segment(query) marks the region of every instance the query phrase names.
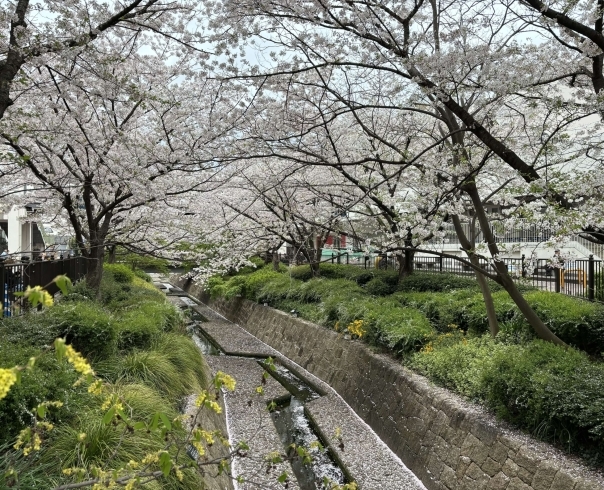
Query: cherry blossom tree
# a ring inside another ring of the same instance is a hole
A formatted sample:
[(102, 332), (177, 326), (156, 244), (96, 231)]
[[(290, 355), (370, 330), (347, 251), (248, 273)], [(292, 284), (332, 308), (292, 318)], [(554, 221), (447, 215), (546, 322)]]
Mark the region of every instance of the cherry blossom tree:
[[(266, 3), (224, 2), (214, 25), (234, 25), (237, 35), (229, 39), (261, 42), (265, 51), (273, 49), (265, 62), (246, 71), (259, 87), (275, 90), (269, 79), (279, 78), (286, 96), (298, 96), (291, 79), (301, 79), (300, 86), (319, 84), (337, 100), (358, 111), (359, 104), (377, 111), (385, 106), (408, 112), (423, 112), (439, 121), (438, 128), (447, 147), (447, 171), (435, 173), (469, 197), (485, 240), (495, 270), (480, 272), (502, 283), (541, 337), (560, 342), (539, 319), (518, 291), (499, 257), (499, 250), (483, 206), (484, 196), (493, 193), (490, 187), (481, 189), (477, 184), (478, 173), (489, 161), (512, 174), (499, 180), (514, 184), (516, 193), (531, 196), (523, 201), (524, 213), (533, 211), (540, 205), (554, 203), (570, 217), (574, 208), (568, 182), (579, 173), (575, 170), (563, 178), (547, 180), (548, 169), (553, 166), (546, 158), (555, 144), (566, 136), (564, 132), (597, 112), (596, 108), (565, 100), (562, 88), (551, 85), (567, 62), (555, 46), (517, 42), (527, 33), (527, 23), (506, 14), (499, 3), (486, 1), (452, 2), (443, 10), (440, 2), (416, 0), (395, 6), (387, 2), (278, 2)], [(245, 66), (232, 58), (229, 73), (240, 77)], [(376, 95), (376, 88), (381, 81), (390, 91), (386, 99)], [(533, 118), (540, 112), (542, 121), (527, 120), (523, 112), (528, 105)], [(356, 86), (350, 91), (350, 84), (342, 85), (343, 81), (356, 80)], [(450, 216), (459, 213), (451, 199)], [(311, 74), (321, 81), (307, 82)], [(555, 158), (560, 163), (565, 157), (559, 153)], [(585, 155), (585, 151), (577, 149), (571, 153)], [(476, 252), (466, 247), (470, 255)]]
[[(116, 56), (120, 56), (120, 50), (130, 38), (146, 31), (157, 33), (168, 38), (180, 41), (182, 47), (193, 50), (201, 49), (193, 45), (201, 38), (196, 28), (192, 29), (190, 20), (196, 17), (196, 2), (191, 1), (131, 0), (123, 2), (117, 1), (102, 3), (73, 0), (66, 2), (47, 0), (32, 2), (28, 0), (10, 0), (0, 5), (0, 120), (4, 115), (6, 110), (14, 101), (14, 83), (22, 84), (21, 70), (41, 58), (47, 62), (49, 58), (61, 57), (63, 52), (81, 51), (90, 43), (111, 32), (123, 41), (117, 43)], [(188, 29), (187, 35), (182, 35)]]
[(84, 53), (65, 58), (63, 63), (41, 64), (26, 71), (27, 85), (0, 124), (2, 141), (9, 151), (4, 154), (5, 167), (14, 185), (31, 189), (22, 197), (40, 201), (46, 214), (68, 223), (74, 231), (77, 244), (82, 254), (89, 259), (87, 282), (90, 287), (99, 288), (105, 246), (110, 243), (130, 244), (140, 249), (170, 251), (195, 238), (194, 209), (199, 206), (200, 195), (219, 186), (229, 167), (214, 160), (227, 146), (225, 138), (233, 124), (228, 116), (230, 107), (236, 106), (236, 100), (217, 89), (217, 85), (189, 72), (187, 63), (162, 63), (162, 53), (142, 53), (135, 38), (123, 49), (129, 52), (125, 59), (115, 59), (117, 39), (108, 39)]

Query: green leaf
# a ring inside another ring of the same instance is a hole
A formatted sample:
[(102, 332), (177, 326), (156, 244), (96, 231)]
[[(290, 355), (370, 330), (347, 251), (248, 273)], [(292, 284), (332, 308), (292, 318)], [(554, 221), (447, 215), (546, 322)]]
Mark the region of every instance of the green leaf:
[(159, 466), (161, 470), (166, 478), (168, 476), (172, 467), (172, 461), (170, 456), (168, 452), (163, 452), (160, 454), (159, 461)]
[(248, 444), (244, 441), (240, 441), (238, 445), (238, 448), (242, 450), (248, 450), (250, 449)]
[(44, 418), (46, 415), (46, 406), (42, 404), (41, 404), (37, 406), (37, 414), (39, 418)]
[(135, 423), (134, 424), (133, 426), (134, 430), (142, 430), (146, 428), (146, 424), (144, 422), (140, 421)]
[(278, 482), (281, 483), (283, 483), (287, 481), (288, 480), (288, 476), (287, 472), (283, 472), (278, 478)]
[(172, 425), (170, 421), (166, 415), (162, 412), (160, 412), (159, 415), (161, 420), (163, 424), (166, 428), (167, 430), (171, 430)]
[(149, 429), (153, 431), (157, 430), (159, 422), (159, 417), (160, 417), (159, 413), (156, 413), (153, 417), (151, 423), (149, 427)]
[(62, 295), (67, 295), (72, 286), (72, 283), (70, 279), (65, 275), (60, 275), (56, 277), (55, 277), (54, 281), (57, 286), (61, 291)]
[(113, 419), (115, 415), (116, 411), (116, 407), (112, 406), (103, 417), (102, 422), (105, 425), (109, 425)]
[(54, 343), (55, 353), (56, 351), (56, 356), (59, 361), (63, 359), (64, 356), (66, 351), (66, 347), (65, 340), (63, 339), (57, 338)]

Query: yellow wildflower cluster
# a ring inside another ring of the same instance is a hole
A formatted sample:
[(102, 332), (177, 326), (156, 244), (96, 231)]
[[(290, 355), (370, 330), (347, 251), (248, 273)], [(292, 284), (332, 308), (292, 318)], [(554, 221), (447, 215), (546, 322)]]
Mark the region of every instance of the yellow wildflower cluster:
[(236, 382), (234, 378), (227, 374), (221, 371), (218, 371), (214, 379), (214, 382), (217, 389), (223, 387), (231, 392), (235, 390)]
[(16, 368), (8, 369), (0, 368), (0, 400), (4, 398), (8, 393), (12, 385), (16, 383), (17, 379), (17, 375)]
[(194, 440), (190, 442), (191, 443), (197, 451), (199, 456), (204, 456), (205, 454), (205, 449), (201, 443), (200, 441)]
[(212, 410), (218, 414), (222, 413), (222, 410), (219, 404), (215, 401), (211, 399), (209, 393), (204, 389), (198, 396), (194, 404), (198, 407), (202, 407), (203, 406)]
[(367, 332), (364, 328), (364, 321), (362, 320), (355, 320), (352, 322), (346, 327), (348, 332), (352, 335), (356, 336), (360, 338)]
[(44, 289), (40, 286), (36, 286), (32, 288), (29, 285), (26, 290), (23, 294), (23, 297), (27, 299), (35, 306), (40, 303), (44, 306), (49, 307), (53, 305), (53, 297)]
[(42, 440), (41, 439), (37, 432), (33, 432), (31, 428), (22, 429), (18, 436), (16, 442), (13, 447), (17, 450), (22, 449), (24, 456), (28, 456), (32, 451), (39, 451), (40, 449)]
[(84, 357), (74, 349), (71, 345), (67, 345), (65, 349), (65, 355), (67, 359), (73, 366), (76, 371), (85, 376), (90, 375), (94, 375), (94, 372)]
[(102, 394), (103, 392), (103, 383), (101, 379), (94, 381), (88, 388), (88, 392), (94, 395), (98, 396)]
[(67, 476), (72, 476), (72, 475), (77, 477), (77, 479), (80, 479), (84, 477), (86, 473), (86, 469), (85, 468), (75, 467), (69, 467), (71, 468), (66, 468), (62, 470), (62, 473)]

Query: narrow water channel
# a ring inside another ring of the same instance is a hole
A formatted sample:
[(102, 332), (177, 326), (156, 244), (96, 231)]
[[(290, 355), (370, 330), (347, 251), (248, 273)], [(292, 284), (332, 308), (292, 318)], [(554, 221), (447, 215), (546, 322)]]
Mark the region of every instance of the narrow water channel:
[[(292, 462), (292, 468), (301, 490), (327, 490), (334, 484), (343, 484), (347, 482), (346, 477), (318, 436), (305, 412), (304, 404), (317, 398), (321, 395), (292, 372), (282, 366), (277, 364), (273, 370), (267, 370), (292, 396), (287, 402), (280, 405), (270, 414), (286, 453), (293, 444), (304, 447), (309, 451), (312, 458), (312, 464), (303, 464), (300, 458), (295, 458)], [(184, 302), (189, 306), (188, 311), (190, 322), (187, 327), (193, 340), (203, 355), (225, 355), (217, 345), (204, 334), (201, 325), (208, 320), (198, 312), (191, 308), (195, 303), (190, 300)], [(195, 448), (187, 448), (191, 457), (195, 457)], [(259, 359), (258, 363), (266, 369), (265, 361)]]
[(290, 371), (281, 366), (277, 365), (274, 370), (269, 370), (270, 374), (286, 388), (292, 395), (289, 403), (280, 406), (270, 414), (286, 451), (292, 444), (305, 447), (310, 453), (313, 462), (309, 465), (304, 465), (301, 460), (295, 459), (292, 463), (292, 468), (295, 474), (301, 490), (321, 490), (331, 488), (332, 484), (336, 483), (340, 485), (346, 482), (345, 475), (333, 459), (318, 436), (305, 412), (304, 404), (321, 396), (307, 384)]

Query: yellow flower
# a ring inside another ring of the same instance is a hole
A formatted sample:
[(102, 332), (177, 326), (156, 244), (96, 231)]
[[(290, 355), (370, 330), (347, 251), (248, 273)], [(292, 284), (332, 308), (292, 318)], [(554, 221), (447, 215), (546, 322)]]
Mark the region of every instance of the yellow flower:
[(16, 368), (8, 369), (0, 368), (0, 400), (4, 398), (8, 393), (12, 385), (16, 383), (17, 377)]
[(103, 383), (101, 380), (97, 380), (91, 384), (88, 389), (88, 392), (92, 394), (97, 396), (101, 394), (102, 394), (103, 388)]
[(88, 434), (81, 432), (83, 433), (79, 433), (78, 437), (78, 441), (81, 442), (82, 442), (86, 439), (87, 435)]
[(94, 375), (94, 372), (91, 367), (88, 363), (71, 345), (67, 345), (65, 351), (65, 355), (67, 359), (73, 366), (75, 370), (83, 375)]
[(217, 390), (221, 387), (225, 388), (229, 391), (235, 391), (236, 382), (234, 378), (227, 374), (221, 371), (218, 371), (215, 377), (215, 383)]

